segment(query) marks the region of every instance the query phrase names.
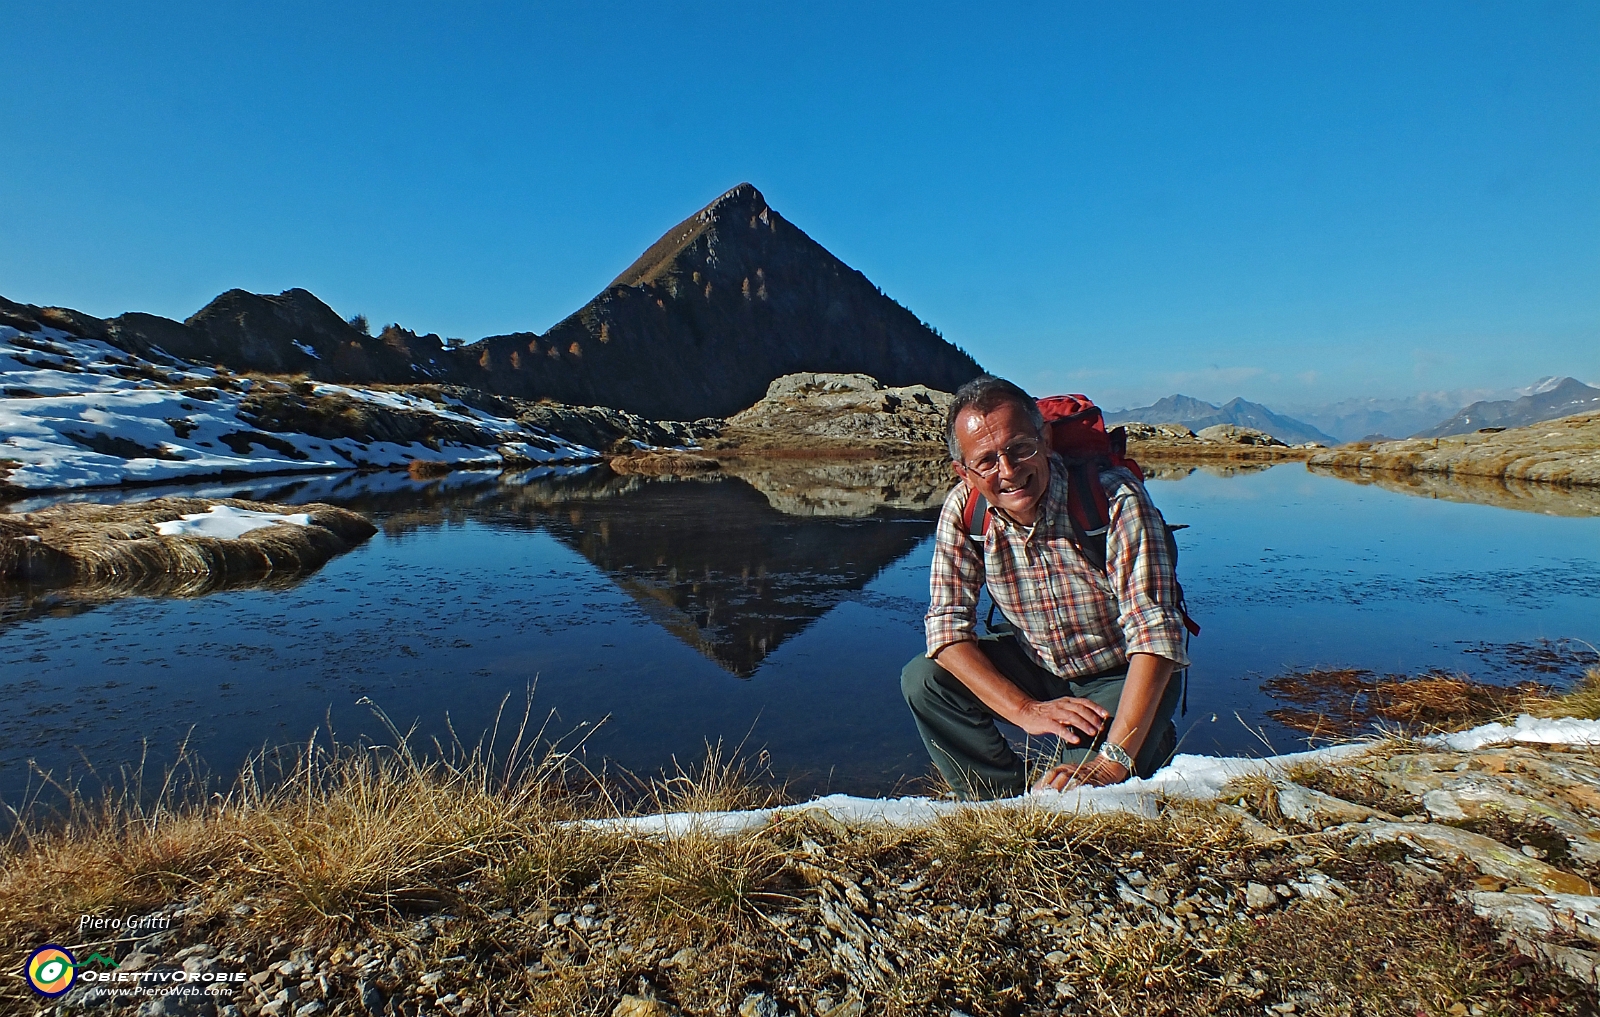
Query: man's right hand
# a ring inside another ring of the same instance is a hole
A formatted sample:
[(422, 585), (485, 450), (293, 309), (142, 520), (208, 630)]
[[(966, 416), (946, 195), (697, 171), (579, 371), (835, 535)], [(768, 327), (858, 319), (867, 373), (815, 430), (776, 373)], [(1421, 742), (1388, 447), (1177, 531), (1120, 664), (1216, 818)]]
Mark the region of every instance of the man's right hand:
[(1097, 735), (1109, 716), (1108, 711), (1090, 700), (1076, 697), (1063, 697), (1047, 701), (1030, 700), (1021, 707), (1013, 721), (1029, 735), (1056, 735), (1070, 745), (1083, 744)]
[(1033, 699), (1001, 673), (982, 651), (977, 642), (969, 640), (951, 644), (942, 649), (936, 658), (937, 662), (964, 684), (994, 713), (1021, 728), (1030, 735), (1057, 735), (1070, 745), (1085, 744), (1098, 734), (1110, 712), (1087, 699), (1068, 697), (1042, 701)]

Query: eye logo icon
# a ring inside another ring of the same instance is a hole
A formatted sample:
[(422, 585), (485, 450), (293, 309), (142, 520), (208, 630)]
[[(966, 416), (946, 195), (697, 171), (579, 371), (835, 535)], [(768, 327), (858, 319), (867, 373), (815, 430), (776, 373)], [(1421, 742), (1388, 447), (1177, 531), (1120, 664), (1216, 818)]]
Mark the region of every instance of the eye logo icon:
[(72, 954), (64, 948), (54, 945), (46, 945), (37, 949), (29, 956), (25, 968), (26, 977), (31, 987), (40, 994), (47, 997), (56, 997), (68, 992), (75, 980), (77, 964)]

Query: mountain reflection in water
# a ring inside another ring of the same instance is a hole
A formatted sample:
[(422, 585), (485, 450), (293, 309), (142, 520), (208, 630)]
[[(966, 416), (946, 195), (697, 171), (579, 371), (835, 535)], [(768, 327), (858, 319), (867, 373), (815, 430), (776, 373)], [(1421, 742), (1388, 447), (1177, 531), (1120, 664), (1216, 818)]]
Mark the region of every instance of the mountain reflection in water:
[[(244, 489), (235, 484), (209, 494), (299, 504), (320, 500), (370, 515), (387, 535), (397, 536), (420, 529), (463, 524), (469, 517), (507, 528), (543, 529), (594, 564), (662, 628), (738, 677), (750, 677), (769, 653), (846, 598), (862, 590), (886, 566), (907, 554), (933, 530), (933, 513), (883, 510), (876, 517), (857, 511), (846, 517), (786, 514), (773, 506), (773, 499), (740, 480), (718, 477), (687, 479), (617, 475), (602, 467), (584, 470), (531, 470), (514, 473), (464, 472), (421, 484), (395, 473), (269, 480)], [(0, 623), (43, 614), (87, 611), (108, 598), (84, 590), (6, 590)], [(226, 585), (286, 589), (304, 579), (269, 577)]]
[(599, 468), (580, 471), (535, 470), (441, 482), (407, 490), (344, 492), (308, 488), (273, 492), (273, 499), (298, 502), (314, 496), (373, 516), (388, 534), (478, 518), (500, 526), (541, 528), (594, 564), (662, 628), (736, 676), (750, 677), (768, 654), (850, 595), (859, 592), (886, 566), (909, 553), (933, 528), (936, 510), (916, 512), (879, 509), (876, 516), (856, 510), (843, 517), (786, 513), (773, 506), (774, 497), (740, 480), (718, 476), (685, 478), (621, 475)]
[[(105, 598), (72, 589), (0, 591), (0, 800), (14, 798), (32, 760), (59, 774), (88, 761), (109, 774), (150, 747), (149, 767), (183, 740), (219, 774), (230, 774), (251, 747), (300, 742), (327, 720), (344, 740), (389, 737), (363, 703), (375, 702), (424, 743), (458, 733), (469, 743), (495, 726), (499, 703), (535, 685), (536, 720), (555, 710), (554, 734), (605, 721), (585, 744), (590, 764), (650, 771), (700, 757), (706, 740), (769, 750), (775, 771), (796, 789), (886, 793), (927, 772), (928, 761), (898, 692), (898, 671), (922, 646), (933, 516), (949, 465), (782, 464), (692, 481), (616, 475), (605, 469), (460, 472), (422, 483), (397, 473), (266, 478), (173, 488), (83, 492), (72, 497), (122, 501), (167, 493), (342, 505), (371, 516), (381, 533), (307, 578), (187, 598)], [(1275, 722), (1263, 683), (1289, 670), (1360, 668), (1381, 675), (1439, 669), (1502, 682), (1560, 677), (1527, 654), (1568, 657), (1558, 639), (1596, 641), (1600, 522), (1579, 512), (1522, 512), (1446, 500), (1478, 494), (1465, 485), (1419, 497), (1309, 473), (1301, 466), (1152, 468), (1151, 495), (1179, 532), (1184, 587), (1205, 635), (1191, 644), (1190, 712), (1180, 720), (1186, 752), (1289, 751), (1305, 737)]]
[(577, 503), (542, 518), (549, 532), (599, 567), (660, 626), (737, 676), (749, 677), (769, 653), (850, 595), (863, 589), (884, 567), (909, 553), (933, 528), (933, 520), (910, 518), (888, 526), (884, 521), (787, 516), (772, 508), (765, 497), (741, 482), (684, 483), (651, 483), (610, 500)]

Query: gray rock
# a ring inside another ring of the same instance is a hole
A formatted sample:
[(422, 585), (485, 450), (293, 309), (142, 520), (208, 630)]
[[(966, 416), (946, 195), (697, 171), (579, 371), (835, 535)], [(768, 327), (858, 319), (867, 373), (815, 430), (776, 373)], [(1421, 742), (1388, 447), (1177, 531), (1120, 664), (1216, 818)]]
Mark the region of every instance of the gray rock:
[(1425, 822), (1409, 823), (1366, 823), (1362, 831), (1351, 843), (1357, 846), (1385, 843), (1398, 843), (1433, 857), (1449, 861), (1468, 860), (1486, 875), (1559, 893), (1589, 895), (1593, 888), (1582, 878), (1530, 857), (1491, 838), (1446, 825)]
[(1191, 440), (1196, 438), (1195, 432), (1180, 424), (1152, 424), (1136, 421), (1131, 421), (1116, 425), (1124, 427), (1130, 440), (1135, 441), (1158, 441)]
[(799, 446), (818, 439), (864, 444), (945, 445), (944, 418), (954, 396), (922, 385), (889, 387), (866, 375), (801, 373), (782, 376), (771, 383), (763, 399), (728, 420), (727, 438), (740, 432), (788, 436)]
[(1245, 892), (1246, 904), (1251, 910), (1264, 910), (1272, 907), (1278, 903), (1279, 898), (1272, 888), (1252, 881), (1247, 883)]
[(767, 994), (758, 992), (747, 995), (741, 1003), (738, 1009), (738, 1017), (780, 1017), (782, 1010), (777, 1001)]
[(699, 951), (692, 947), (686, 946), (677, 951), (665, 962), (668, 967), (682, 968), (692, 965), (699, 956)]
[(209, 1017), (216, 1012), (215, 1003), (207, 996), (166, 995), (144, 1001), (137, 1010), (137, 1017)]
[(1233, 424), (1217, 424), (1201, 429), (1196, 435), (1200, 440), (1224, 444), (1235, 444), (1251, 446), (1270, 446), (1287, 447), (1287, 443), (1257, 429)]
[(387, 1002), (384, 995), (375, 982), (368, 979), (363, 979), (358, 982), (357, 988), (359, 997), (364, 1009), (374, 1017), (380, 1017), (383, 1013)]
[(1396, 818), (1384, 812), (1359, 805), (1289, 782), (1285, 782), (1277, 786), (1277, 802), (1279, 810), (1285, 817), (1309, 827), (1320, 829), (1337, 824), (1362, 822), (1374, 818), (1392, 822)]

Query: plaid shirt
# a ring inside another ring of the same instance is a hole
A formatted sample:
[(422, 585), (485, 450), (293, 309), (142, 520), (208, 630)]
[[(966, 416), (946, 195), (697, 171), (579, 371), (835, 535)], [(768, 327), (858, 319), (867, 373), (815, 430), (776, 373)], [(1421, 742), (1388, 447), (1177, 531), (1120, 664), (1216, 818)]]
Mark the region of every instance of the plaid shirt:
[(1174, 563), (1165, 538), (1163, 521), (1142, 485), (1123, 469), (1110, 469), (1099, 475), (1110, 501), (1106, 572), (1101, 574), (1074, 546), (1067, 506), (1067, 481), (1063, 463), (1051, 455), (1049, 486), (1034, 526), (1022, 527), (991, 506), (981, 555), (961, 522), (970, 489), (961, 482), (946, 497), (937, 527), (932, 567), (930, 606), (925, 618), (927, 653), (930, 658), (952, 643), (975, 640), (977, 598), (986, 581), (992, 598), (1017, 630), (1020, 645), (1031, 659), (1061, 678), (1082, 678), (1124, 669), (1130, 653), (1152, 653), (1187, 666)]

